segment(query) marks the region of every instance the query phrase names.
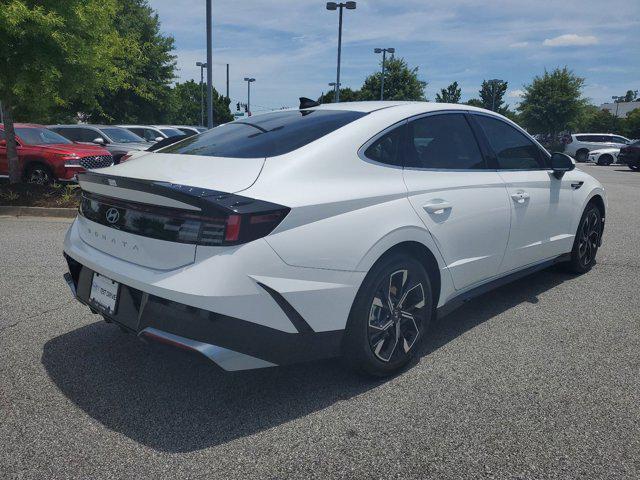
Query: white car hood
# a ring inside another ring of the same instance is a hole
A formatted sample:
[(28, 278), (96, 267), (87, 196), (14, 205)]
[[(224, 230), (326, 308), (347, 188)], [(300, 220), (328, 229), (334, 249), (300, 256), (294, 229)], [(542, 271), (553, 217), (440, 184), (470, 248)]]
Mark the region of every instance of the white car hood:
[(160, 153), (151, 152), (147, 153), (140, 152), (124, 163), (99, 170), (95, 173), (131, 178), (162, 181), (231, 193), (235, 193), (248, 188), (256, 181), (265, 162), (265, 158), (232, 158)]

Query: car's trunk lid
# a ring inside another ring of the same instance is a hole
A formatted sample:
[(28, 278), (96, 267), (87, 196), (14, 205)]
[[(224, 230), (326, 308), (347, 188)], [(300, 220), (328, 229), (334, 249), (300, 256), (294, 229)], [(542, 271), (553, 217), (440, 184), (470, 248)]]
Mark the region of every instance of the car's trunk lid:
[(101, 174), (138, 179), (160, 181), (233, 193), (246, 189), (254, 183), (259, 176), (266, 158), (233, 158), (157, 153), (151, 152), (138, 156), (133, 160), (101, 170)]

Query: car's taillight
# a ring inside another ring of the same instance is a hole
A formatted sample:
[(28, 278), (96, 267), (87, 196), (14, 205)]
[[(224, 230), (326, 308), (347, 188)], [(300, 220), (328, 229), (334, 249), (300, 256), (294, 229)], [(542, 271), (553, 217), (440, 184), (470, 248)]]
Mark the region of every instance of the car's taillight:
[(246, 206), (242, 212), (226, 211), (222, 208), (214, 215), (204, 215), (190, 211), (144, 204), (83, 192), (80, 208), (80, 214), (91, 221), (113, 228), (139, 235), (162, 240), (208, 246), (223, 246), (243, 244), (265, 236), (272, 232), (288, 213), (291, 209), (268, 203), (269, 210), (264, 209), (264, 205), (259, 201), (255, 201), (257, 212), (246, 211)]

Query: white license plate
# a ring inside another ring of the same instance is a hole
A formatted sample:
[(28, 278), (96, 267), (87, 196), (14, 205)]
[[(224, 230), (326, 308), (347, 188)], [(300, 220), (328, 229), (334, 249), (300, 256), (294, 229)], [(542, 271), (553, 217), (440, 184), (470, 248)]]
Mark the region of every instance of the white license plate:
[(118, 282), (112, 280), (104, 276), (94, 272), (92, 283), (90, 297), (90, 302), (97, 306), (106, 313), (111, 314), (115, 314), (119, 286)]

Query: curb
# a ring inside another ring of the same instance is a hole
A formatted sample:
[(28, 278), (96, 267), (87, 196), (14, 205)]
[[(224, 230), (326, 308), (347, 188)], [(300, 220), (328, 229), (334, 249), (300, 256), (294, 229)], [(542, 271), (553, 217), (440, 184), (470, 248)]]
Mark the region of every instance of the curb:
[(0, 206), (0, 215), (21, 217), (20, 216), (46, 217), (69, 218), (74, 218), (77, 214), (78, 210), (75, 208), (56, 208), (38, 207), (16, 206)]

